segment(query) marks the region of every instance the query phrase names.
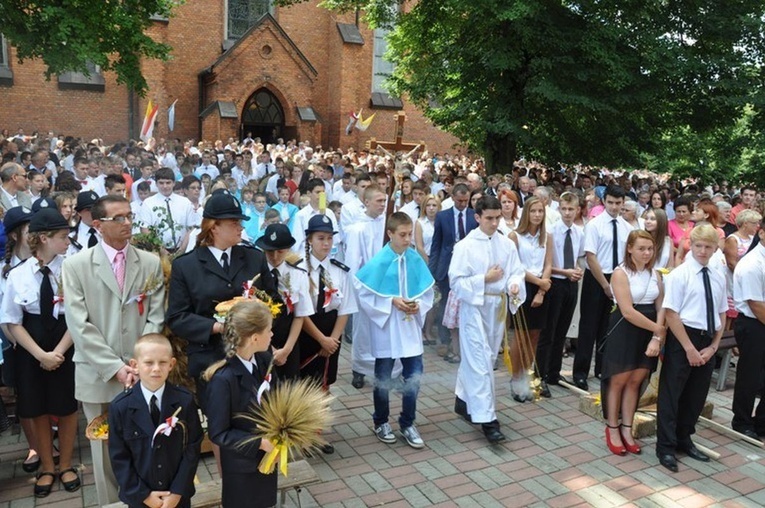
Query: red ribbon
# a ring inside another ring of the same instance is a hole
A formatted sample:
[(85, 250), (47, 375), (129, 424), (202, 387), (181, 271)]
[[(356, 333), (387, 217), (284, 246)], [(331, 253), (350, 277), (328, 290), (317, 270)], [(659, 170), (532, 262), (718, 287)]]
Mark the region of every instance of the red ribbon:
[(288, 310), (288, 313), (292, 313), (294, 309), (294, 304), (293, 304), (291, 296), (289, 292), (285, 292), (284, 295), (284, 300)]
[(145, 295), (146, 294), (142, 293), (138, 295), (137, 294), (136, 301), (138, 306), (139, 314), (142, 316), (144, 312), (144, 307), (143, 300), (145, 299)]
[(334, 294), (338, 293), (338, 289), (337, 288), (333, 288), (331, 289), (327, 287), (325, 287), (324, 301), (323, 308), (325, 308), (331, 303), (332, 297)]

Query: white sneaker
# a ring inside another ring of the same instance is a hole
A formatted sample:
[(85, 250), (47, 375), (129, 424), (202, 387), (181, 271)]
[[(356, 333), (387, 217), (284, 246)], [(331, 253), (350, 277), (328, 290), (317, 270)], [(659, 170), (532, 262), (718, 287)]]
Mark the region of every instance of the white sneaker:
[(390, 424), (386, 422), (374, 429), (374, 433), (379, 440), (384, 443), (391, 444), (396, 443), (397, 439), (392, 430)]
[(425, 446), (424, 442), (415, 426), (413, 425), (408, 427), (401, 430), (401, 433), (404, 438), (409, 446), (416, 449), (420, 449)]

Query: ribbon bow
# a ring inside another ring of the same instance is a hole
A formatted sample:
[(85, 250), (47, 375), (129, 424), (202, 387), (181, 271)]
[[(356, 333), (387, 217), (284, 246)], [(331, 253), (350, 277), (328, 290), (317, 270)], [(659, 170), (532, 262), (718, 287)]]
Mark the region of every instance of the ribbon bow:
[(165, 421), (158, 426), (153, 435), (151, 443), (153, 448), (154, 439), (160, 434), (162, 434), (169, 437), (172, 432), (175, 428), (179, 421), (177, 417), (181, 410), (181, 407), (178, 407), (172, 416), (168, 417)]
[(270, 372), (270, 366), (269, 371), (266, 375), (264, 379), (257, 392), (257, 401), (260, 406), (261, 402), (262, 396), (266, 391), (270, 391), (271, 386), (270, 383), (272, 376)]
[(294, 309), (294, 303), (293, 303), (291, 294), (288, 290), (283, 293), (283, 299), (287, 307), (288, 313), (292, 313)]
[(126, 303), (129, 304), (133, 302), (136, 302), (138, 306), (139, 314), (143, 316), (144, 310), (144, 305), (143, 303), (147, 296), (146, 293), (140, 293), (130, 298)]
[(323, 308), (327, 308), (330, 304), (332, 299), (332, 296), (339, 293), (339, 290), (336, 288), (325, 287), (324, 296), (324, 301)]
[(259, 465), (259, 471), (264, 474), (269, 474), (274, 471), (276, 459), (279, 461), (279, 469), (286, 478), (288, 471), (288, 457), (289, 443), (285, 441), (281, 441), (273, 445), (275, 446), (264, 458)]
[(55, 296), (53, 299), (53, 305), (54, 303), (53, 312), (53, 316), (54, 318), (58, 318), (59, 314), (60, 314), (61, 306), (64, 302), (64, 297), (62, 296)]

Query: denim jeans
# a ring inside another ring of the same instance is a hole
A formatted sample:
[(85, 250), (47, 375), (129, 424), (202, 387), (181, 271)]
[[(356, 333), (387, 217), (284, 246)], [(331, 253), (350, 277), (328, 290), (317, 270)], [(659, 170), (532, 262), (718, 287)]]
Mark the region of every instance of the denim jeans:
[[(402, 409), (399, 421), (400, 428), (403, 429), (411, 426), (415, 422), (416, 402), (420, 385), (420, 381), (423, 371), (422, 354), (418, 356), (400, 359), (402, 363), (404, 383), (402, 391)], [(390, 358), (377, 358), (375, 362), (375, 384), (373, 392), (374, 408), (373, 418), (375, 427), (387, 423), (390, 414), (389, 401), (389, 391), (395, 384), (390, 380), (395, 360)]]

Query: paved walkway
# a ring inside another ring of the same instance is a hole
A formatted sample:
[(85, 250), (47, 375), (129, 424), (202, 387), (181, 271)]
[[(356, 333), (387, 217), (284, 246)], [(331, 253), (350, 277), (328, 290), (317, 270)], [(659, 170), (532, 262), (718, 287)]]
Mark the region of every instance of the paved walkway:
[[(720, 460), (705, 464), (680, 457), (680, 472), (673, 475), (660, 466), (653, 452), (654, 438), (643, 439), (643, 455), (620, 457), (611, 455), (604, 444), (604, 424), (578, 411), (578, 398), (561, 387), (551, 387), (554, 398), (536, 403), (517, 404), (509, 397), (508, 374), (501, 369), (497, 373), (499, 417), (508, 440), (500, 446), (489, 446), (477, 427), (471, 426), (452, 413), (456, 367), (435, 356), (433, 347), (426, 348), (423, 384), (419, 400), (418, 425), (427, 446), (421, 450), (410, 449), (402, 440), (392, 446), (381, 443), (371, 434), (371, 387), (357, 390), (350, 386), (349, 346), (344, 343), (341, 364), (342, 377), (332, 389), (337, 411), (333, 431), (326, 435), (337, 447), (334, 455), (309, 459), (323, 481), (300, 493), (301, 506), (329, 508), (376, 506), (397, 507), (454, 506), (505, 507), (637, 506), (642, 507), (765, 506), (765, 450), (732, 439), (700, 426), (696, 441), (722, 454)], [(83, 434), (79, 441), (79, 460), (84, 466), (84, 488), (73, 494), (58, 489), (46, 499), (36, 501), (32, 496), (32, 477), (21, 470), (21, 462), (26, 450), (23, 437), (7, 432), (0, 437), (0, 508), (47, 507), (89, 507), (97, 505), (90, 465), (89, 448)], [(734, 369), (725, 392), (710, 391), (709, 399), (715, 404), (715, 421), (729, 423)], [(213, 459), (206, 456), (197, 473), (201, 482), (217, 477)], [(399, 412), (399, 397), (392, 395), (392, 414)], [(296, 506), (294, 492), (287, 505)]]

